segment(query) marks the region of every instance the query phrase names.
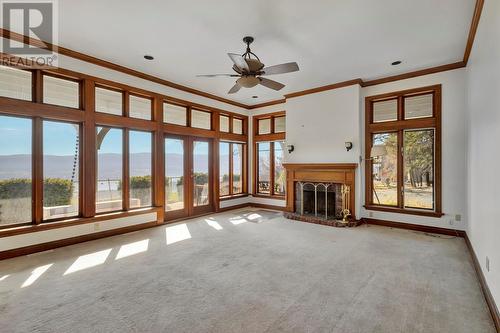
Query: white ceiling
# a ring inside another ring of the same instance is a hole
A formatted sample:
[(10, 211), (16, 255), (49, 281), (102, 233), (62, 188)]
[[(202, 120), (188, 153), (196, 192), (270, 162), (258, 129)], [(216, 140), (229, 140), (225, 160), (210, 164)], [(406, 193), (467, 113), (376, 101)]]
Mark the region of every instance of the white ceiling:
[[(181, 84), (247, 104), (255, 104), (281, 98), (284, 94), (355, 78), (371, 79), (458, 61), (462, 60), (474, 7), (475, 0), (286, 0), (213, 0), (162, 0), (139, 1), (135, 0), (59, 0), (59, 45)], [(231, 62), (226, 52), (244, 53), (244, 45), (241, 40), (246, 34), (256, 37), (252, 49), (267, 66), (296, 60), (301, 72), (273, 76), (272, 78), (287, 85), (279, 93), (263, 87), (242, 90), (233, 96), (226, 93), (234, 84), (234, 78), (196, 78), (195, 74), (231, 73)], [(156, 57), (153, 61), (143, 60), (144, 53)], [(402, 60), (404, 64), (394, 67), (389, 64), (396, 60)], [(251, 95), (258, 95), (259, 99), (252, 99)]]

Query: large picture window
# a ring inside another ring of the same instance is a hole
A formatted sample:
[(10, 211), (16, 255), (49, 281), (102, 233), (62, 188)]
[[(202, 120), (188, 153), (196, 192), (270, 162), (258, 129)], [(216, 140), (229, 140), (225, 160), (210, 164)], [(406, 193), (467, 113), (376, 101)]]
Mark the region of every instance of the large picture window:
[(285, 126), (286, 120), (285, 111), (255, 116), (253, 119), (254, 143), (254, 194), (265, 196), (273, 196), (281, 198), (285, 198), (286, 186), (286, 173), (283, 164), (284, 160), (285, 142)]
[(0, 116), (0, 227), (9, 224), (14, 224), (31, 222), (32, 218), (32, 119), (4, 116)]
[(244, 165), (245, 147), (243, 143), (221, 142), (219, 144), (219, 194), (221, 197), (235, 195), (244, 193), (244, 187), (245, 183), (244, 176)]
[(441, 90), (440, 85), (369, 97), (366, 100), (366, 208), (371, 209), (432, 216), (442, 216), (441, 209), (441, 113)]
[(129, 207), (131, 208), (148, 207), (152, 205), (152, 136), (150, 132), (133, 131), (129, 131)]
[(97, 127), (96, 146), (97, 156), (96, 209), (97, 213), (121, 210), (123, 209), (122, 191), (123, 171), (123, 129), (104, 127)]
[(267, 195), (285, 196), (285, 189), (286, 181), (285, 170), (283, 166), (283, 154), (285, 142), (283, 141), (276, 141), (274, 142), (261, 142), (257, 143), (258, 154), (257, 152), (258, 159), (257, 164), (257, 193)]
[(79, 215), (79, 185), (80, 128), (79, 124), (75, 124), (50, 121), (43, 121), (43, 219), (45, 220), (76, 216)]

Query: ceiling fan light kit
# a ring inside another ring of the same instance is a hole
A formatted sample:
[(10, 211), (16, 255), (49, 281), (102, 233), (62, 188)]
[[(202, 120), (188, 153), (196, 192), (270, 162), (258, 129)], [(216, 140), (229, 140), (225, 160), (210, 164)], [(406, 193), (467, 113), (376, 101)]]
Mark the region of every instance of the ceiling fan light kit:
[(277, 91), (282, 89), (285, 85), (273, 80), (268, 79), (262, 76), (288, 73), (298, 71), (299, 69), (298, 64), (295, 62), (286, 63), (267, 67), (262, 63), (257, 55), (250, 50), (250, 45), (254, 40), (252, 36), (247, 36), (242, 39), (247, 46), (246, 52), (241, 55), (233, 53), (227, 53), (233, 63), (232, 69), (238, 74), (220, 74), (198, 75), (200, 77), (216, 77), (220, 76), (229, 77), (239, 77), (236, 81), (235, 85), (228, 91), (228, 94), (232, 94), (238, 92), (242, 88), (252, 88), (259, 84)]

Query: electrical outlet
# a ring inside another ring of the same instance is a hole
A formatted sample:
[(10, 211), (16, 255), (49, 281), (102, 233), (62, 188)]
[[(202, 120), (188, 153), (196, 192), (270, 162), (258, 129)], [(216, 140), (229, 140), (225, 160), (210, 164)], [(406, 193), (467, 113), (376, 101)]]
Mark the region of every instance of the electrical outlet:
[(454, 221), (450, 219), (449, 221), (449, 225), (454, 225)]
[(370, 218), (373, 217), (373, 212), (369, 212), (369, 216)]
[(100, 229), (100, 223), (96, 223), (98, 222), (94, 223), (94, 231), (99, 231)]
[(490, 263), (489, 258), (490, 257), (486, 256), (486, 269), (489, 273), (490, 269)]
[(456, 214), (455, 217), (455, 221), (460, 222), (461, 220), (461, 214)]

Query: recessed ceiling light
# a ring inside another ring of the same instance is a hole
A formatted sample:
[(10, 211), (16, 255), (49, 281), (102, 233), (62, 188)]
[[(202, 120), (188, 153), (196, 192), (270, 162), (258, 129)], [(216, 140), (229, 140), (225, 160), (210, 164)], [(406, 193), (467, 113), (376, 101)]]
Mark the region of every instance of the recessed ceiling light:
[(251, 97), (255, 99), (259, 97), (255, 95), (253, 95), (253, 96)]
[(144, 55), (144, 58), (147, 60), (152, 60), (155, 58), (153, 56), (149, 55)]
[(399, 61), (395, 61), (390, 64), (394, 66), (401, 64), (403, 62), (401, 61), (397, 60)]

